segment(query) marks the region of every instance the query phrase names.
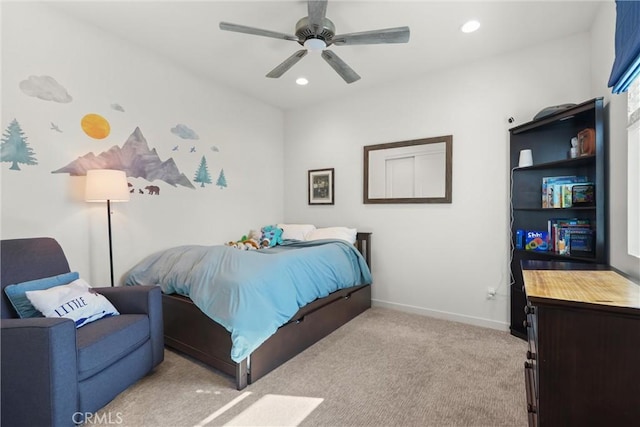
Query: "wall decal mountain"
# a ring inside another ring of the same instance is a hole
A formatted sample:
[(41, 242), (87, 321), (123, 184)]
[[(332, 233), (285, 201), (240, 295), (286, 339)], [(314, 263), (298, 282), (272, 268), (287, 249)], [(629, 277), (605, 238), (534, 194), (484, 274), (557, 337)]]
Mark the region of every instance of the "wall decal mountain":
[(121, 148), (116, 145), (96, 156), (92, 151), (51, 173), (68, 173), (73, 176), (79, 176), (86, 175), (86, 170), (97, 169), (112, 169), (123, 170), (128, 177), (143, 178), (149, 181), (161, 180), (173, 186), (179, 185), (195, 189), (192, 183), (184, 174), (180, 172), (172, 157), (162, 162), (155, 149), (150, 150), (146, 140), (138, 126)]

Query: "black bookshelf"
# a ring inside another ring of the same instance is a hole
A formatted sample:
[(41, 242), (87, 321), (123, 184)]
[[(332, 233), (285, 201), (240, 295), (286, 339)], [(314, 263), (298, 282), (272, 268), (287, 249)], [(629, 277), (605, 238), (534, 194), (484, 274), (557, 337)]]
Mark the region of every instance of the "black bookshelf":
[[(511, 253), (511, 305), (510, 330), (513, 335), (526, 339), (525, 316), (524, 308), (526, 304), (521, 268), (521, 261), (532, 260), (595, 264), (608, 264), (607, 175), (607, 149), (604, 137), (603, 98), (595, 98), (560, 112), (510, 129), (511, 225), (512, 248), (516, 247), (516, 230), (547, 230), (548, 219), (557, 218), (577, 218), (588, 219), (594, 232), (594, 249), (592, 253), (576, 255), (563, 255), (552, 252), (543, 252), (514, 249)], [(542, 208), (541, 187), (543, 176), (585, 176), (595, 184), (595, 206), (580, 206), (565, 208)], [(570, 139), (586, 128), (592, 128), (595, 132), (595, 154), (569, 158)], [(533, 154), (533, 166), (518, 167), (519, 155), (522, 149), (531, 149)]]

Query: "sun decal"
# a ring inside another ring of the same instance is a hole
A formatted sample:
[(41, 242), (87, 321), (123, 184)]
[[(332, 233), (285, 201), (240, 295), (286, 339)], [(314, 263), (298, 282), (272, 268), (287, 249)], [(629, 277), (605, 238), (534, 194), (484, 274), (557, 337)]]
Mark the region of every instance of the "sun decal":
[(84, 116), (81, 120), (81, 126), (84, 132), (90, 137), (96, 139), (103, 139), (107, 137), (110, 133), (110, 126), (108, 121), (103, 117), (97, 114), (92, 113)]

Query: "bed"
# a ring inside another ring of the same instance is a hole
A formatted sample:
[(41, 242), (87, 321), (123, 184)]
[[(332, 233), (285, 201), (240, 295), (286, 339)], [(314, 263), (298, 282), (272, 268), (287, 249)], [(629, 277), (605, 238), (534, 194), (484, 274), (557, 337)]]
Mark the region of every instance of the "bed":
[[(298, 309), (290, 318), (256, 348), (250, 348), (251, 352), (247, 354), (237, 351), (237, 334), (230, 333), (231, 328), (213, 320), (212, 316), (205, 314), (191, 298), (175, 293), (169, 293), (163, 288), (163, 309), (165, 345), (200, 361), (235, 378), (235, 387), (239, 390), (254, 382), (371, 307), (370, 274), (368, 283), (355, 283), (347, 287), (330, 292), (327, 296), (317, 298)], [(356, 236), (355, 248), (363, 256), (358, 255), (359, 261), (367, 266), (371, 266), (371, 233), (358, 232)], [(130, 273), (125, 279), (125, 285), (153, 284), (137, 279)], [(141, 267), (136, 266), (132, 271), (149, 267), (142, 263)], [(164, 264), (170, 264), (173, 260), (169, 258), (164, 260)], [(191, 294), (201, 307), (201, 301)], [(266, 255), (260, 258), (270, 258)]]

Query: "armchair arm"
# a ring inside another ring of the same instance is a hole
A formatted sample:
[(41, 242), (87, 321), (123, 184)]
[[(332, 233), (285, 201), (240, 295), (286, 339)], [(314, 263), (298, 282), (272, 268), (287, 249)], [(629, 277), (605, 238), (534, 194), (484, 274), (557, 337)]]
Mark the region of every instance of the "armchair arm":
[(1, 425), (26, 426), (44, 425), (59, 426), (70, 426), (74, 424), (73, 415), (78, 409), (78, 391), (76, 341), (76, 330), (74, 322), (69, 319), (32, 318), (28, 319), (3, 319), (0, 323), (2, 380), (1, 381)]
[(119, 286), (117, 287), (98, 287), (93, 289), (107, 298), (116, 308), (121, 314), (149, 314), (152, 311), (158, 308), (153, 305), (158, 303), (161, 311), (161, 291), (159, 286)]
[(111, 287), (93, 288), (99, 293), (106, 297), (115, 307), (122, 314), (147, 314), (149, 318), (153, 357), (153, 366), (157, 366), (164, 358), (164, 339), (162, 309), (162, 293), (159, 286), (125, 286), (123, 287)]

